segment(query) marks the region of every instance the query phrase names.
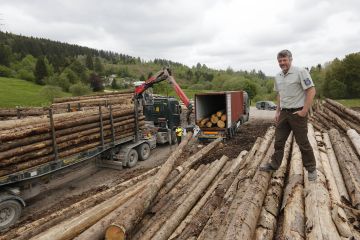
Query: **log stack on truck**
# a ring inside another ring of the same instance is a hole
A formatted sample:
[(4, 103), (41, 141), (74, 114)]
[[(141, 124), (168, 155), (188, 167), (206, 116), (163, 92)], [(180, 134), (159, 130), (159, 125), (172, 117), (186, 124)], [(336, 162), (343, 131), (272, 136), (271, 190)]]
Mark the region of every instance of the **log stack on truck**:
[(0, 128), (0, 212), (0, 229), (6, 228), (14, 223), (20, 215), (22, 209), (25, 205), (24, 200), (34, 196), (31, 185), (41, 185), (42, 176), (54, 176), (63, 169), (91, 159), (97, 159), (98, 165), (118, 168), (134, 166), (139, 159), (144, 160), (149, 157), (151, 149), (156, 147), (156, 140), (152, 137), (144, 138), (142, 130), (145, 119), (136, 101), (134, 103), (119, 104), (106, 107), (100, 106), (96, 109), (69, 113), (55, 114), (49, 109), (48, 116), (2, 121)]
[(245, 91), (227, 91), (223, 92), (216, 92), (195, 94), (195, 120), (200, 129), (199, 135), (198, 136), (199, 140), (208, 140), (215, 139), (219, 137), (226, 138), (232, 138), (235, 134), (237, 127), (249, 120), (249, 113), (250, 105), (248, 95)]

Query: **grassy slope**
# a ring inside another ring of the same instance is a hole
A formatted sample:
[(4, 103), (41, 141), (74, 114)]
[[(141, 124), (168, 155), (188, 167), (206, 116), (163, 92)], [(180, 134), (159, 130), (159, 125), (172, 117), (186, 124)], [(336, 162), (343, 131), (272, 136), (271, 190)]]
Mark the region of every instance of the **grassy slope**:
[[(33, 106), (46, 106), (50, 103), (45, 97), (40, 95), (39, 93), (42, 88), (42, 86), (37, 85), (31, 82), (19, 79), (10, 78), (6, 78), (0, 77), (0, 107)], [(68, 96), (71, 94), (64, 93), (64, 96)]]
[(360, 107), (360, 99), (345, 99), (341, 100), (335, 100), (337, 101), (344, 105), (344, 106), (351, 107)]

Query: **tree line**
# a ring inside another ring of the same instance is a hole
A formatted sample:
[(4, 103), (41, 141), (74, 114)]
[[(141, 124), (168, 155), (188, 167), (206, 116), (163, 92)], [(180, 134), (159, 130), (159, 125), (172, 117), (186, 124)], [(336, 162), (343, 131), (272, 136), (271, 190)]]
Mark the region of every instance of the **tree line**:
[(323, 65), (319, 64), (310, 68), (310, 73), (317, 87), (318, 96), (322, 97), (326, 97), (336, 99), (343, 99), (360, 98), (360, 52), (356, 53), (347, 54), (344, 59), (340, 60), (337, 58), (332, 61), (327, 63)]
[[(190, 67), (180, 63), (169, 60), (157, 58), (153, 60), (145, 61), (139, 57), (135, 57), (124, 54), (101, 50), (40, 38), (28, 37), (0, 31), (0, 76), (12, 77), (34, 82), (40, 85), (55, 87), (66, 92), (70, 92), (74, 95), (88, 94), (92, 91), (103, 91), (105, 83), (111, 88), (116, 89), (133, 88), (132, 83), (139, 80), (144, 81), (165, 66), (171, 68), (176, 80), (184, 90), (188, 89), (192, 91), (203, 90), (219, 91), (230, 90), (246, 90), (254, 101), (261, 100), (275, 100), (275, 94), (273, 90), (274, 78), (266, 75), (260, 70), (243, 71), (243, 70), (236, 71), (229, 67), (225, 70), (217, 70), (209, 68), (204, 64), (198, 63), (194, 66)], [(318, 65), (309, 69), (316, 84), (320, 96), (336, 98), (359, 97), (360, 89), (359, 57), (359, 53), (347, 55), (342, 61), (337, 59), (324, 65)], [(172, 91), (168, 83), (164, 82), (154, 87), (155, 93), (166, 94)], [(110, 76), (114, 76), (109, 84)]]

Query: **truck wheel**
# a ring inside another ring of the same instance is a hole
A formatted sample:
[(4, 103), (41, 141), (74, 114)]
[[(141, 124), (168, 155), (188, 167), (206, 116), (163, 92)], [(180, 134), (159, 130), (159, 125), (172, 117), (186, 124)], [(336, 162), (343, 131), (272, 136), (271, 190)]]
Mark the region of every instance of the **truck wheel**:
[(149, 158), (151, 150), (149, 144), (145, 143), (144, 143), (140, 145), (137, 150), (138, 150), (139, 161), (140, 160), (142, 160), (143, 161)]
[(6, 229), (7, 228), (14, 224), (19, 218), (21, 216), (22, 208), (21, 204), (18, 201), (14, 200), (7, 200), (5, 201), (0, 203), (0, 230)]
[(135, 149), (131, 149), (128, 154), (127, 157), (127, 167), (131, 168), (132, 167), (133, 167), (137, 164), (138, 160), (138, 154), (136, 150)]

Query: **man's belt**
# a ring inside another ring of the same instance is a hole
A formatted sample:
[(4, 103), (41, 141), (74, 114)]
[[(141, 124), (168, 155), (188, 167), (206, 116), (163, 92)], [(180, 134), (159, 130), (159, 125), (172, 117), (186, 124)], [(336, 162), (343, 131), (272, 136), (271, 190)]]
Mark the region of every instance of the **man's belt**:
[(281, 111), (290, 112), (294, 112), (299, 111), (303, 109), (303, 107), (298, 107), (300, 108), (281, 108)]

